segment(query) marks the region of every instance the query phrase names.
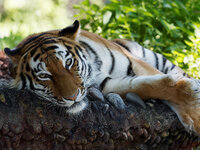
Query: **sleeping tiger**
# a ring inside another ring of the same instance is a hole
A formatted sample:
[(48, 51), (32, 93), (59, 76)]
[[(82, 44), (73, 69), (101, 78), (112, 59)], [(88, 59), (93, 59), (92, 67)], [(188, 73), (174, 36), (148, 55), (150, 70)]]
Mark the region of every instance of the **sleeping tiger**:
[(88, 88), (95, 83), (105, 94), (112, 92), (119, 94), (121, 97), (125, 97), (127, 93), (133, 92), (140, 96), (144, 100), (152, 98), (164, 100), (175, 111), (183, 125), (189, 130), (200, 134), (200, 81), (187, 77), (183, 70), (173, 64), (162, 55), (151, 51), (130, 40), (123, 40), (119, 39), (110, 41), (103, 38), (97, 35), (80, 29), (79, 21), (76, 20), (72, 25), (60, 30), (55, 30), (33, 34), (26, 38), (13, 49), (5, 48), (4, 51), (11, 59), (14, 65), (15, 74), (12, 86), (21, 89), (29, 89), (42, 96), (54, 104), (62, 107), (66, 107), (67, 113), (77, 114), (86, 108), (87, 104), (85, 98)]

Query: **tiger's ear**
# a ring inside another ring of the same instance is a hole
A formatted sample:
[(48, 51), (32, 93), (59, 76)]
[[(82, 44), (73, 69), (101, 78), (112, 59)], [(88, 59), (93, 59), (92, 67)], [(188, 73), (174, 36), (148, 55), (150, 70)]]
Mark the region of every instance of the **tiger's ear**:
[(15, 78), (17, 73), (16, 74), (17, 70), (17, 67), (19, 63), (21, 57), (20, 53), (20, 49), (18, 48), (11, 49), (9, 48), (5, 48), (4, 51), (5, 53), (9, 58), (10, 59), (9, 66), (8, 65), (11, 74), (9, 75), (14, 78)]
[(71, 39), (76, 40), (80, 32), (80, 24), (78, 20), (75, 20), (73, 24), (72, 25), (65, 28), (60, 31), (59, 32), (59, 36), (65, 36)]
[(22, 49), (18, 48), (11, 49), (9, 48), (4, 48), (4, 51), (7, 56), (15, 63), (18, 63), (21, 57), (20, 50)]

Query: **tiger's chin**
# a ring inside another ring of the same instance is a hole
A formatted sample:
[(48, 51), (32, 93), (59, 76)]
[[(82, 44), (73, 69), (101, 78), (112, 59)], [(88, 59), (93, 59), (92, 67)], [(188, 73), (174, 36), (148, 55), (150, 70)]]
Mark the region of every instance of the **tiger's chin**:
[(66, 112), (70, 114), (78, 114), (84, 110), (87, 106), (87, 100), (83, 99), (83, 100), (76, 102), (66, 109)]
[[(88, 102), (87, 103), (87, 98), (85, 98), (86, 94), (86, 89), (81, 95), (80, 89), (77, 91), (79, 91), (78, 93), (75, 102), (74, 100), (72, 105), (71, 103), (71, 105), (67, 107), (66, 112), (66, 113), (73, 114), (78, 114), (84, 110), (87, 106)], [(69, 101), (63, 100), (66, 102), (71, 102)]]

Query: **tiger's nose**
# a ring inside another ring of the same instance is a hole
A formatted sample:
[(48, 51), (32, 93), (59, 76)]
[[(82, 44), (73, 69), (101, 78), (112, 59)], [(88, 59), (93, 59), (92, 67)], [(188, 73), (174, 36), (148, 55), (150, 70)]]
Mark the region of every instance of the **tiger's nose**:
[(68, 100), (75, 101), (79, 93), (79, 90), (77, 90), (73, 95), (65, 97), (64, 98)]

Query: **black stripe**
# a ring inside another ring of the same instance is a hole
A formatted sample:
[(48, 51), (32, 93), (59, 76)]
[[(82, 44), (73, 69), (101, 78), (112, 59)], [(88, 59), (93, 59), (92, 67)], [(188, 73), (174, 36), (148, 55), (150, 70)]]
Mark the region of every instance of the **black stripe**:
[(75, 49), (75, 51), (78, 56), (82, 62), (83, 61), (84, 61), (80, 55), (78, 50), (76, 46)]
[(37, 79), (35, 74), (34, 73), (34, 72), (31, 68), (31, 73), (33, 77), (33, 78)]
[(152, 52), (154, 55), (156, 63), (156, 68), (159, 69), (158, 57), (156, 53)]
[(72, 47), (67, 45), (63, 43), (65, 47), (66, 47), (68, 52), (70, 52), (73, 57), (76, 55), (71, 51)]
[(50, 35), (48, 34), (52, 35), (56, 35), (52, 33), (42, 33), (29, 39), (24, 43), (22, 47), (25, 45), (26, 45), (31, 42), (33, 41), (36, 42), (39, 40), (36, 41), (34, 41), (44, 35)]
[(142, 47), (143, 57), (145, 57), (145, 49), (146, 48)]
[[(85, 62), (86, 58), (84, 54), (83, 53), (82, 54), (83, 50), (79, 45), (76, 45), (76, 46), (81, 53), (83, 58), (81, 58), (85, 65), (85, 68), (88, 68), (87, 67), (87, 66)], [(86, 73), (87, 70), (85, 69), (85, 73), (83, 74), (87, 74)], [(83, 60), (84, 57), (85, 60)], [(84, 76), (85, 76), (86, 75), (84, 75)]]
[(172, 70), (177, 66), (173, 64), (172, 64), (172, 66), (170, 70)]
[(65, 57), (67, 57), (70, 53), (68, 51), (64, 51), (66, 52)]
[(164, 56), (162, 56), (163, 60), (162, 58), (163, 62), (163, 66), (162, 64), (163, 68), (162, 66), (162, 72), (164, 72), (165, 67), (167, 60)]
[(130, 60), (128, 59), (129, 60), (129, 64), (127, 68), (127, 76), (131, 76), (133, 72), (132, 69), (132, 64)]
[(68, 45), (64, 44), (67, 49), (70, 50), (72, 49), (72, 47)]
[[(59, 56), (63, 59), (62, 53), (65, 53), (63, 51), (59, 51), (57, 52)], [(66, 56), (66, 55), (65, 54), (65, 56)]]
[(85, 47), (87, 51), (88, 50), (94, 54), (96, 57), (97, 55), (97, 54), (94, 49), (90, 46), (89, 45), (89, 44), (83, 41), (81, 41), (79, 42), (83, 45), (84, 49)]
[(34, 67), (34, 72), (37, 73), (40, 71), (37, 67), (37, 69), (35, 68)]
[(107, 82), (111, 79), (113, 78), (107, 77), (106, 77), (102, 82), (99, 87), (101, 91), (102, 90), (103, 90)]
[(86, 70), (86, 66), (85, 62), (80, 55), (78, 49), (77, 51), (77, 47), (75, 47), (75, 51), (78, 56), (80, 59), (82, 63), (81, 74), (82, 76), (83, 71), (84, 73), (83, 77), (84, 75), (85, 77), (85, 73), (87, 72), (84, 72), (84, 69)]
[(115, 66), (115, 59), (113, 54), (109, 48), (107, 48), (110, 54), (111, 59), (112, 63), (111, 61), (111, 66), (109, 72), (110, 75), (113, 71)]
[(97, 64), (97, 68), (99, 71), (100, 69), (101, 71), (102, 61), (99, 57), (95, 50), (89, 46), (90, 45), (82, 41), (79, 41), (82, 46), (89, 52), (90, 51), (95, 57), (95, 63)]
[(25, 53), (32, 50), (33, 48), (37, 48), (40, 47), (35, 45), (35, 44), (31, 45), (32, 46), (28, 45), (30, 46), (26, 48), (27, 50), (23, 53)]
[[(90, 50), (88, 49), (90, 48), (83, 44), (87, 44), (85, 42), (81, 41), (79, 41), (81, 45), (90, 57), (91, 55), (90, 51), (92, 50)], [(93, 51), (94, 51), (94, 50), (93, 49)]]
[(125, 45), (118, 41), (113, 41), (115, 42), (119, 45), (126, 49), (127, 51), (131, 52), (129, 48)]
[(164, 73), (167, 74), (168, 73), (168, 69), (170, 68), (167, 68), (169, 67), (165, 68)]
[(58, 46), (52, 45), (54, 46), (50, 46), (44, 49), (46, 51), (54, 50), (58, 48)]
[(26, 61), (27, 55), (27, 53), (24, 57), (24, 61)]
[(21, 73), (20, 72), (20, 77), (22, 81), (22, 88), (20, 89), (24, 89), (26, 85), (26, 81), (25, 76)]
[(83, 51), (82, 48), (78, 45), (75, 46), (82, 52)]
[(26, 71), (29, 72), (30, 71), (30, 67), (28, 63), (26, 63)]
[(34, 90), (34, 88), (31, 77), (27, 74), (26, 75), (28, 78), (30, 85), (30, 89), (33, 90)]
[[(36, 46), (39, 47), (41, 46), (41, 42), (43, 44), (47, 44), (58, 43), (56, 41), (51, 38), (57, 38), (55, 37), (48, 37), (50, 38), (44, 37), (46, 38), (42, 37), (44, 38), (40, 38), (35, 41), (29, 45), (23, 45), (26, 46), (30, 46), (26, 48), (28, 50), (24, 52), (31, 51), (29, 50)], [(40, 43), (37, 43), (38, 42)]]
[(23, 70), (25, 66), (26, 71), (27, 70), (29, 70), (28, 66), (29, 67), (28, 65), (27, 67), (28, 63), (26, 63), (27, 59), (26, 61), (27, 57), (27, 54), (25, 54), (23, 58), (23, 64), (25, 64), (21, 66), (21, 70)]
[[(41, 71), (39, 67), (40, 67), (41, 63), (39, 63), (37, 64), (37, 72)], [(35, 69), (35, 68), (34, 68)], [(36, 70), (35, 71), (36, 71)]]
[[(83, 75), (85, 77), (86, 76), (88, 70), (87, 70), (88, 68), (87, 68), (86, 61), (83, 58), (85, 58), (86, 59), (86, 57), (83, 54), (82, 52), (83, 51), (82, 48), (80, 46), (76, 45), (76, 47), (75, 47), (75, 51), (80, 59), (81, 59), (82, 65), (84, 66), (84, 68), (82, 67), (82, 69), (81, 69), (81, 75)], [(82, 57), (80, 56), (79, 52), (82, 54)], [(84, 57), (82, 58), (82, 57)], [(78, 49), (78, 50), (77, 50)]]
[[(47, 43), (52, 44), (52, 42), (55, 43), (59, 43), (54, 39), (57, 39), (57, 37), (53, 36), (48, 37), (50, 36), (43, 36), (45, 37), (37, 38), (39, 39), (33, 42), (35, 43), (39, 41), (39, 45), (40, 43), (43, 44), (49, 44)], [(48, 41), (49, 41), (49, 42), (48, 43)]]
[[(43, 44), (52, 44), (59, 43), (57, 41), (50, 38), (49, 39), (51, 40), (44, 41)], [(48, 39), (48, 38), (47, 37), (47, 39)], [(46, 39), (45, 38), (45, 40), (46, 40)]]
[[(28, 49), (24, 52), (26, 53), (26, 52), (31, 50), (32, 48), (37, 47), (41, 47), (42, 45), (40, 43), (44, 44), (48, 44), (49, 41), (52, 45), (52, 43), (51, 42), (55, 40), (50, 40), (48, 39), (57, 38), (55, 37), (46, 38), (42, 37), (44, 38), (40, 38), (34, 41), (32, 41), (34, 42), (29, 45), (24, 45), (24, 47), (27, 46), (29, 46), (25, 48)], [(55, 43), (57, 43), (56, 40)], [(37, 43), (38, 41), (39, 43)]]
[(38, 49), (38, 47), (36, 47), (30, 52), (31, 56), (32, 58), (33, 56), (36, 52)]
[(38, 60), (37, 59), (40, 57), (40, 53), (38, 54), (33, 58), (34, 62)]
[(29, 39), (23, 44), (26, 45), (31, 42), (40, 37), (48, 33), (43, 33), (41, 34), (40, 34)]

